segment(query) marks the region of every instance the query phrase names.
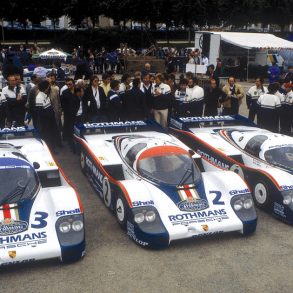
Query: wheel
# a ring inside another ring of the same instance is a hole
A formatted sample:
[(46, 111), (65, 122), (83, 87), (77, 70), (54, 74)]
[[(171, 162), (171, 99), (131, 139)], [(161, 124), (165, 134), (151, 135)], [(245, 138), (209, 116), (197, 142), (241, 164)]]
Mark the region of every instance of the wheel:
[(266, 208), (267, 209), (270, 207), (271, 201), (269, 194), (269, 190), (267, 186), (264, 182), (260, 181), (254, 185), (253, 191), (253, 195), (256, 205), (262, 208)]
[(85, 154), (81, 149), (80, 156), (80, 165), (82, 173), (86, 174), (84, 173), (86, 173), (85, 170), (86, 163), (85, 162)]
[(120, 196), (118, 196), (116, 202), (115, 208), (115, 212), (117, 220), (121, 227), (126, 228), (126, 225), (128, 213), (128, 208), (126, 204), (124, 199)]

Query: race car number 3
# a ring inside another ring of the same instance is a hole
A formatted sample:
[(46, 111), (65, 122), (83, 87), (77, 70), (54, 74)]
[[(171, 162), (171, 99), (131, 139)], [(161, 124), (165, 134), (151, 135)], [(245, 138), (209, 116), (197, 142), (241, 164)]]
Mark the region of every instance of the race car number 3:
[(35, 212), (35, 216), (34, 223), (31, 224), (31, 227), (34, 228), (38, 229), (43, 228), (47, 226), (47, 221), (45, 220), (48, 216), (48, 213), (42, 212)]

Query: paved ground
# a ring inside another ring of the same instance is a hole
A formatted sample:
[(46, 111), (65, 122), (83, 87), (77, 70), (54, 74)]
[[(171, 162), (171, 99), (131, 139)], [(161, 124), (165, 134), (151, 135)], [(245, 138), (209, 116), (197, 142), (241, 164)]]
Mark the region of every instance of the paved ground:
[[(57, 158), (66, 174), (77, 188), (84, 205), (86, 220), (87, 253), (84, 259), (71, 265), (63, 265), (56, 261), (50, 261), (6, 268), (0, 271), (0, 292), (126, 292), (193, 292), (245, 292), (274, 292), (291, 293), (293, 289), (293, 263), (292, 259), (293, 247), (293, 238), (292, 227), (285, 224), (258, 210), (259, 221), (256, 233), (248, 238), (238, 234), (229, 234), (210, 238), (182, 241), (172, 244), (167, 250), (155, 251), (144, 249), (133, 243), (119, 227), (113, 215), (106, 209), (85, 178), (81, 173), (79, 167), (79, 158), (65, 148)], [(241, 112), (245, 114), (245, 107), (241, 107)]]

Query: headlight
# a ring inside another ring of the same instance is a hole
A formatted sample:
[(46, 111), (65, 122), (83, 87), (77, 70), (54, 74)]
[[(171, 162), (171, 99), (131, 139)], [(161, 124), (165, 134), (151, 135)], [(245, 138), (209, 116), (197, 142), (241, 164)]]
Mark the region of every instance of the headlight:
[(68, 233), (71, 229), (71, 224), (68, 222), (62, 222), (59, 226), (59, 230), (63, 233)]
[(243, 204), (242, 200), (237, 200), (236, 202), (235, 200), (234, 207), (235, 211), (238, 211), (242, 209), (243, 205)]
[(248, 199), (244, 200), (244, 201), (243, 205), (245, 209), (249, 209), (253, 206), (253, 202), (252, 199)]
[(148, 211), (145, 215), (145, 219), (147, 222), (151, 222), (155, 221), (156, 217), (156, 215), (154, 211)]
[(145, 217), (143, 213), (137, 213), (136, 215), (135, 213), (134, 220), (137, 224), (143, 223), (142, 222), (144, 221)]
[(82, 230), (83, 228), (83, 222), (80, 220), (75, 220), (77, 221), (73, 221), (72, 225), (72, 229), (77, 232)]
[(283, 204), (286, 205), (290, 205), (292, 201), (292, 196), (290, 195), (285, 195), (283, 199)]

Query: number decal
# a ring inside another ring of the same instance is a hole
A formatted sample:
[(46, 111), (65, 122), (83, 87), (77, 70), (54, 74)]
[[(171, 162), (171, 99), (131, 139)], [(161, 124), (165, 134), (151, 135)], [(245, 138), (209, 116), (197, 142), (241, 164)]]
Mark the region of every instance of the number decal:
[(36, 212), (35, 214), (35, 218), (34, 222), (38, 224), (31, 224), (32, 229), (33, 228), (37, 228), (38, 229), (43, 228), (47, 226), (47, 221), (45, 220), (48, 216), (48, 213), (42, 212)]
[(220, 201), (222, 194), (220, 191), (210, 191), (210, 194), (215, 194), (215, 199), (214, 197), (213, 204), (216, 205), (223, 205), (225, 204), (224, 201)]

